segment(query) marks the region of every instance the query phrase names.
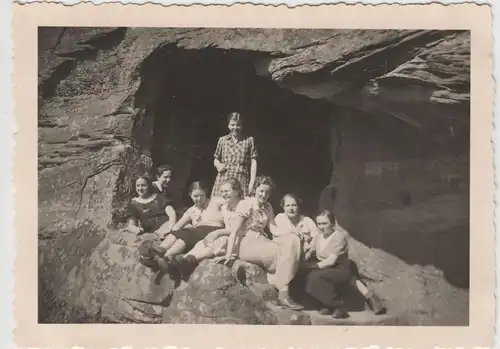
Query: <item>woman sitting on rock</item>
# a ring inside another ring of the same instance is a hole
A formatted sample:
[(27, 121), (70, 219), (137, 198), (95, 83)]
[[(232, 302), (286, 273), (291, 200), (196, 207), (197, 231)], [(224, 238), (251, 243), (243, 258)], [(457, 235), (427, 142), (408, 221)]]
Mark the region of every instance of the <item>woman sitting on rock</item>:
[[(275, 219), (275, 222), (281, 234), (290, 232), (294, 232), (300, 236), (303, 244), (303, 247), (304, 259), (309, 259), (313, 251), (313, 240), (318, 234), (318, 228), (312, 219), (299, 213), (301, 200), (293, 194), (287, 193), (281, 200), (281, 206), (284, 212), (277, 215)], [(275, 238), (279, 238), (281, 235), (272, 234)]]
[(228, 237), (231, 232), (231, 225), (235, 218), (237, 204), (243, 199), (243, 191), (240, 182), (234, 178), (227, 178), (222, 184), (220, 188), (221, 195), (225, 202), (221, 208), (225, 228), (213, 231), (206, 236), (204, 240), (198, 242), (192, 250), (185, 255), (180, 255), (176, 257), (170, 262), (169, 266), (173, 268), (177, 268), (177, 272), (184, 278), (191, 273), (201, 260), (220, 256), (226, 253)]
[(145, 233), (154, 233), (159, 236), (162, 237), (170, 232), (176, 222), (176, 213), (169, 200), (165, 197), (155, 192), (151, 179), (148, 176), (144, 175), (137, 178), (135, 186), (137, 197), (133, 198), (127, 207), (126, 216), (128, 220), (128, 225), (127, 230), (138, 235)]
[[(190, 185), (189, 192), (190, 196), (194, 204), (187, 210), (179, 221), (173, 226), (171, 231), (162, 243), (158, 246), (147, 244), (142, 245), (139, 249), (142, 263), (149, 266), (160, 267), (161, 269), (168, 268), (169, 263), (173, 257), (181, 253), (194, 247), (197, 242), (204, 239), (211, 232), (224, 227), (223, 216), (222, 218), (221, 207), (224, 203), (223, 198), (207, 198), (207, 188), (200, 182), (195, 182)], [(188, 228), (184, 228), (188, 223), (192, 225)]]
[(348, 254), (348, 237), (347, 232), (338, 225), (335, 217), (329, 210), (325, 210), (318, 214), (316, 221), (320, 234), (316, 237), (314, 249), (316, 257), (307, 263), (303, 263), (294, 281), (298, 280), (305, 285), (305, 292), (314, 298), (323, 305), (319, 312), (323, 315), (332, 315), (336, 318), (344, 318), (349, 316), (344, 308), (344, 303), (339, 297), (340, 289), (346, 286), (349, 282), (351, 278), (351, 266)]
[[(349, 282), (358, 290), (375, 314), (383, 314), (386, 310), (378, 296), (362, 281), (356, 264), (348, 259), (348, 234), (338, 223), (330, 210), (325, 210), (317, 216), (318, 223), (321, 227), (321, 234), (318, 229), (312, 234), (312, 238), (304, 257), (305, 262), (300, 268), (293, 283), (305, 284), (305, 291), (314, 298), (325, 305), (319, 312), (327, 316), (331, 314), (335, 317), (340, 318), (347, 316), (342, 308), (343, 302), (338, 299), (339, 290)], [(327, 287), (318, 283), (329, 282), (329, 286)], [(328, 295), (323, 294), (326, 289)], [(288, 200), (293, 205), (294, 201)], [(336, 260), (334, 255), (338, 256)], [(333, 309), (337, 309), (334, 313)]]
[[(236, 213), (230, 227), (231, 233), (228, 240), (226, 256), (216, 258), (216, 263), (221, 261), (225, 264), (231, 264), (237, 258), (260, 266), (268, 272), (268, 282), (279, 290), (279, 303), (283, 306), (294, 309), (303, 309), (289, 297), (288, 285), (297, 271), (301, 255), (301, 241), (299, 235), (294, 232), (285, 234), (279, 232), (274, 220), (274, 212), (269, 200), (271, 193), (274, 188), (274, 181), (269, 177), (261, 176), (256, 179), (254, 195), (240, 202), (236, 209)], [(275, 241), (268, 238), (265, 232), (266, 226), (275, 235), (283, 235)]]

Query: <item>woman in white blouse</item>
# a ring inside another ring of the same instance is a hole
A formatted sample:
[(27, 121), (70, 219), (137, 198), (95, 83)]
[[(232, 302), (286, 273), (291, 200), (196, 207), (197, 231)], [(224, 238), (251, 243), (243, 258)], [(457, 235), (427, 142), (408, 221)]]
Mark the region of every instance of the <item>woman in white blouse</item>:
[(301, 237), (303, 254), (303, 259), (309, 259), (313, 251), (314, 238), (316, 238), (318, 234), (318, 229), (314, 221), (310, 218), (301, 214), (300, 211), (300, 206), (301, 200), (293, 194), (289, 193), (284, 195), (280, 203), (284, 212), (276, 215), (275, 222), (278, 228), (278, 235), (273, 234), (274, 238), (279, 238), (283, 233), (294, 232)]

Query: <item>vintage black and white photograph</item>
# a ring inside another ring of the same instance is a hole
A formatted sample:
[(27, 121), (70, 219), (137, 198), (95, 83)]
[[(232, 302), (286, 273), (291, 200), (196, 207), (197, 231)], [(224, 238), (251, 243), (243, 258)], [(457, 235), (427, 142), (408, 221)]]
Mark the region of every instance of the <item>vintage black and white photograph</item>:
[(149, 324), (322, 325), (395, 326), (469, 326), (469, 315), (471, 68), (471, 31), (464, 30), (218, 28), (210, 27), (38, 27), (38, 322), (56, 324), (92, 323)]

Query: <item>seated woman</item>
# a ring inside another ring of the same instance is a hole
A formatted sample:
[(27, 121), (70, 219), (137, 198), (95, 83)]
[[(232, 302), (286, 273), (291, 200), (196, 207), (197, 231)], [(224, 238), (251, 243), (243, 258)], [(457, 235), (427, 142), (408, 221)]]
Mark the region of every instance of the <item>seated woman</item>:
[[(207, 199), (207, 190), (201, 182), (193, 182), (189, 189), (189, 193), (194, 205), (189, 208), (182, 217), (172, 228), (172, 230), (165, 239), (159, 246), (143, 246), (139, 251), (143, 261), (146, 265), (162, 269), (168, 268), (169, 261), (175, 256), (183, 252), (184, 250), (193, 248), (197, 242), (204, 239), (210, 232), (224, 227), (223, 216), (222, 218), (221, 207), (224, 202), (223, 198), (215, 198)], [(189, 223), (191, 223), (192, 227), (181, 229)], [(154, 256), (154, 252), (160, 253), (160, 256)], [(152, 258), (156, 264), (151, 261)]]
[(348, 236), (346, 231), (339, 227), (333, 214), (329, 210), (325, 210), (318, 214), (316, 221), (320, 234), (316, 237), (314, 245), (315, 258), (307, 263), (302, 264), (294, 282), (297, 280), (305, 284), (305, 292), (314, 298), (323, 305), (319, 312), (324, 315), (331, 315), (335, 318), (344, 318), (349, 316), (344, 308), (343, 302), (339, 297), (340, 290), (348, 284), (351, 278), (351, 265), (348, 256)]
[(237, 205), (243, 198), (243, 190), (239, 181), (234, 178), (228, 178), (223, 181), (219, 189), (222, 197), (225, 201), (221, 208), (225, 228), (213, 231), (206, 236), (204, 240), (200, 241), (186, 255), (178, 255), (171, 262), (170, 266), (179, 268), (178, 271), (182, 277), (189, 275), (201, 260), (211, 258), (222, 255), (226, 252), (228, 237), (231, 231), (230, 228), (234, 218)]
[[(303, 244), (303, 259), (309, 259), (313, 251), (313, 240), (318, 234), (318, 230), (316, 225), (312, 219), (304, 215), (300, 214), (300, 204), (301, 200), (293, 194), (287, 193), (281, 200), (281, 206), (284, 212), (278, 214), (275, 218), (276, 225), (281, 233), (294, 232), (301, 237)], [(274, 235), (274, 237), (279, 237), (279, 235)]]
[[(325, 254), (320, 252), (312, 261), (311, 258), (316, 252), (318, 244), (317, 239), (325, 238), (325, 234), (317, 234), (318, 230), (316, 230), (312, 235), (312, 239), (305, 254), (304, 260), (309, 261), (309, 263), (306, 262), (299, 270), (294, 281), (295, 282), (306, 282), (306, 292), (316, 298), (314, 294), (315, 290), (311, 290), (311, 283), (307, 284), (307, 280), (305, 280), (315, 269), (320, 268), (318, 263), (321, 259), (325, 260)], [(350, 271), (350, 277), (348, 280), (358, 291), (365, 299), (369, 306), (375, 314), (383, 314), (386, 310), (378, 296), (362, 281), (357, 266), (353, 261), (349, 261)], [(348, 234), (338, 223), (335, 217), (331, 214), (329, 210), (325, 210), (321, 214), (326, 217), (330, 216), (330, 222), (335, 221), (333, 231), (341, 231), (345, 233), (346, 237), (345, 241), (347, 245), (347, 238)], [(331, 311), (327, 308), (320, 311), (329, 315)], [(343, 316), (341, 309), (335, 315), (336, 317)], [(317, 216), (320, 221), (325, 218), (319, 218), (319, 215)], [(311, 223), (316, 227), (315, 222)], [(325, 232), (329, 232), (328, 228)], [(340, 238), (341, 242), (344, 238)], [(325, 267), (324, 263), (321, 267)], [(345, 282), (341, 282), (342, 286)]]
[[(283, 306), (294, 309), (302, 309), (302, 307), (294, 302), (289, 295), (288, 285), (293, 278), (298, 268), (301, 254), (301, 246), (300, 237), (294, 232), (287, 234), (280, 233), (274, 221), (274, 214), (272, 206), (268, 201), (275, 184), (270, 177), (261, 176), (256, 179), (254, 195), (239, 202), (236, 208), (234, 219), (231, 223), (226, 255), (218, 257), (214, 261), (230, 264), (237, 258), (260, 266), (268, 272), (268, 282), (279, 290), (279, 303)], [(275, 241), (267, 238), (264, 230), (267, 226), (274, 235), (284, 235)]]
[(137, 178), (135, 186), (137, 197), (133, 198), (129, 204), (126, 211), (126, 217), (128, 220), (128, 225), (127, 230), (138, 235), (145, 233), (154, 233), (162, 237), (170, 232), (176, 222), (176, 213), (172, 206), (170, 201), (165, 197), (155, 192), (151, 180), (148, 176), (144, 175)]

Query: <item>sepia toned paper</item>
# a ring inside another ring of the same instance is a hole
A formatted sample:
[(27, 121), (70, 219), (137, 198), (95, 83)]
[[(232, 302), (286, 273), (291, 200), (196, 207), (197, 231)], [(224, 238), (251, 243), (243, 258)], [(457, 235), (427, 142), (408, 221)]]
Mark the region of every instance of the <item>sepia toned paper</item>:
[[(25, 5), (13, 4), (13, 82), (15, 118), (18, 132), (15, 138), (14, 177), (16, 212), (15, 313), (15, 343), (20, 348), (34, 347), (67, 348), (71, 347), (98, 348), (163, 348), (169, 346), (180, 348), (341, 348), (349, 347), (456, 348), (492, 347), (495, 315), (494, 283), (493, 168), (493, 150), (491, 142), (493, 103), (491, 8), (485, 5), (466, 4), (456, 5), (336, 5), (302, 6), (290, 9), (285, 6), (242, 5), (222, 6), (177, 6), (104, 4), (96, 6), (88, 3), (71, 6), (41, 3)], [(465, 327), (317, 326), (185, 325), (85, 324), (39, 324), (37, 318), (38, 289), (37, 224), (38, 209), (37, 130), (38, 101), (37, 40), (38, 27), (97, 27), (212, 27), (235, 28), (290, 28), (471, 30), (470, 191), (470, 283), (469, 326)]]

